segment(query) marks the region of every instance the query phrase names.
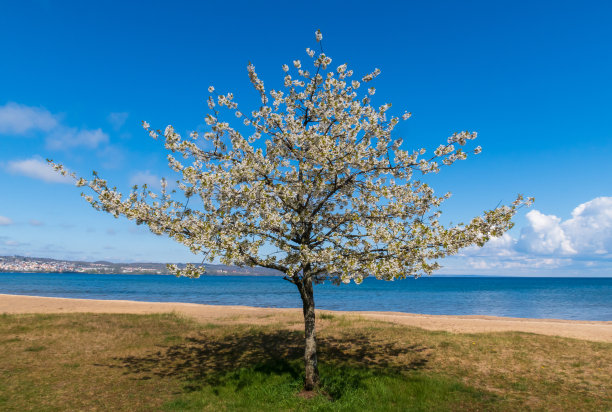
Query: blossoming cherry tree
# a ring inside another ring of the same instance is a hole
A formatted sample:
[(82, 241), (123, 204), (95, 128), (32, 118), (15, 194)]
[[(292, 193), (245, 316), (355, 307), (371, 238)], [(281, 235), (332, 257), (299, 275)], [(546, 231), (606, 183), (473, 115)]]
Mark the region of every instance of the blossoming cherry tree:
[[(240, 111), (232, 93), (219, 94), (211, 87), (206, 120), (208, 131), (183, 137), (170, 125), (162, 133), (143, 121), (143, 125), (153, 139), (163, 135), (170, 168), (181, 176), (175, 191), (169, 191), (164, 179), (159, 195), (145, 187), (125, 195), (94, 173), (91, 179), (78, 178), (59, 164), (53, 165), (61, 174), (71, 174), (79, 185), (91, 190), (83, 195), (94, 208), (147, 225), (152, 232), (169, 236), (210, 261), (217, 259), (226, 264), (256, 266), (275, 269), (283, 273), (285, 279), (296, 286), (302, 301), (305, 326), (305, 390), (312, 390), (319, 385), (315, 328), (315, 306), (313, 284), (326, 280), (336, 283), (360, 282), (367, 276), (390, 280), (431, 273), (439, 267), (436, 261), (470, 245), (483, 245), (492, 237), (499, 236), (512, 227), (511, 219), (518, 207), (531, 201), (520, 196), (512, 204), (486, 211), (466, 224), (445, 227), (440, 222), (440, 205), (451, 194), (436, 195), (428, 184), (417, 179), (417, 175), (437, 173), (441, 168), (467, 158), (469, 153), (461, 148), (477, 134), (464, 131), (453, 134), (428, 157), (424, 148), (407, 149), (405, 143), (392, 133), (399, 122), (410, 118), (408, 111), (397, 117), (390, 114), (390, 103), (374, 107), (371, 101), (376, 91), (370, 84), (381, 72), (377, 69), (359, 78), (345, 63), (332, 68), (332, 60), (321, 48), (319, 52), (306, 48), (309, 70), (298, 59), (283, 67), (283, 88), (267, 90), (252, 64), (248, 64), (248, 76), (262, 103), (254, 111)], [(177, 275), (196, 277), (204, 273), (204, 267), (189, 264), (184, 266), (169, 265), (170, 271)], [(233, 126), (221, 117), (229, 113), (239, 123)], [(317, 31), (316, 39), (319, 43), (323, 36)], [(468, 151), (478, 154), (480, 146)]]

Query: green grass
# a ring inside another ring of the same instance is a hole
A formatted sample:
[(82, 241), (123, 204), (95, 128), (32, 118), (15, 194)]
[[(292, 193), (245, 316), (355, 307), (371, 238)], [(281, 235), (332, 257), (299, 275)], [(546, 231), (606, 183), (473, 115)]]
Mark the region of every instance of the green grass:
[(301, 394), (303, 378), (301, 361), (303, 340), (299, 317), (291, 315), (266, 318), (239, 317), (203, 324), (175, 314), (149, 315), (64, 314), (60, 315), (0, 315), (0, 411), (116, 410), (121, 411), (257, 410), (302, 411), (419, 411), (612, 410), (612, 344), (521, 333), (455, 334), (431, 331), (333, 314), (321, 314), (318, 326), (321, 387), (312, 397)]
[(322, 387), (317, 396), (309, 399), (297, 395), (301, 390), (302, 383), (301, 362), (276, 361), (247, 368), (241, 368), (222, 377), (215, 384), (197, 388), (192, 392), (165, 404), (163, 409), (171, 411), (211, 410), (256, 411), (290, 411), (297, 410), (320, 411), (356, 411), (369, 410), (392, 411), (398, 410), (413, 411), (494, 410), (496, 396), (466, 386), (453, 380), (430, 376), (417, 372), (405, 375), (401, 374), (387, 374), (359, 368), (340, 368), (322, 365)]

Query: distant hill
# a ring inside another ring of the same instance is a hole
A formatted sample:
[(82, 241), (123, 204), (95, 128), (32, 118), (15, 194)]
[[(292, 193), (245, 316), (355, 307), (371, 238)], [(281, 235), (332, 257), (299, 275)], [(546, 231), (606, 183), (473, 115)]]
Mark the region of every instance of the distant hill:
[[(87, 273), (110, 274), (150, 274), (169, 275), (166, 264), (149, 262), (127, 263), (117, 263), (105, 261), (97, 261), (93, 262), (61, 260), (47, 258), (16, 256), (0, 256), (0, 272), (19, 272), (26, 273), (30, 272), (51, 273)], [(207, 270), (206, 275), (215, 276), (281, 276), (280, 272), (270, 269), (258, 267), (242, 267), (222, 265), (204, 264)], [(180, 268), (186, 264), (178, 264)]]

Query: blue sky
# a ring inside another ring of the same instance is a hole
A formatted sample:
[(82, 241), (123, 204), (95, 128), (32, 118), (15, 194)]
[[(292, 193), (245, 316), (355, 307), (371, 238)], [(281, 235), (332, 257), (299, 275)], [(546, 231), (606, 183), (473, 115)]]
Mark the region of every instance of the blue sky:
[(183, 247), (133, 224), (92, 210), (80, 197), (80, 190), (57, 179), (41, 162), (49, 157), (86, 176), (94, 169), (119, 187), (154, 181), (167, 174), (163, 146), (149, 138), (140, 126), (143, 119), (160, 129), (171, 123), (180, 132), (203, 128), (208, 85), (234, 93), (241, 107), (254, 107), (258, 98), (247, 79), (246, 64), (251, 61), (268, 87), (281, 85), (283, 64), (305, 57), (305, 47), (315, 47), (314, 30), (322, 29), (325, 52), (338, 64), (345, 63), (362, 75), (377, 67), (383, 70), (375, 85), (380, 103), (391, 102), (398, 115), (408, 109), (414, 116), (397, 129), (408, 147), (433, 149), (454, 131), (475, 130), (484, 153), (443, 171), (431, 181), (437, 192), (454, 192), (444, 209), (447, 220), (463, 221), (501, 202), (511, 202), (518, 192), (537, 198), (535, 205), (516, 216), (514, 230), (483, 249), (472, 249), (444, 262), (446, 273), (526, 275), (612, 276), (612, 99), (612, 2), (517, 1), (357, 2), (242, 2), (149, 2), (146, 6), (128, 2), (3, 1), (0, 24), (0, 253), (89, 260), (138, 261), (199, 261)]

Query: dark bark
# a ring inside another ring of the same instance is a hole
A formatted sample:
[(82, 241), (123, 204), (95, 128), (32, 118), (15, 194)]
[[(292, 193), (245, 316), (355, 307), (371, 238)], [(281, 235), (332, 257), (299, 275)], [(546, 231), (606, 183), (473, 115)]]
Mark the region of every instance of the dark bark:
[(303, 304), (303, 311), (305, 326), (305, 348), (304, 355), (305, 373), (304, 390), (309, 391), (319, 387), (319, 374), (317, 360), (317, 350), (315, 328), (315, 308), (312, 278), (308, 275), (296, 283), (300, 292)]

